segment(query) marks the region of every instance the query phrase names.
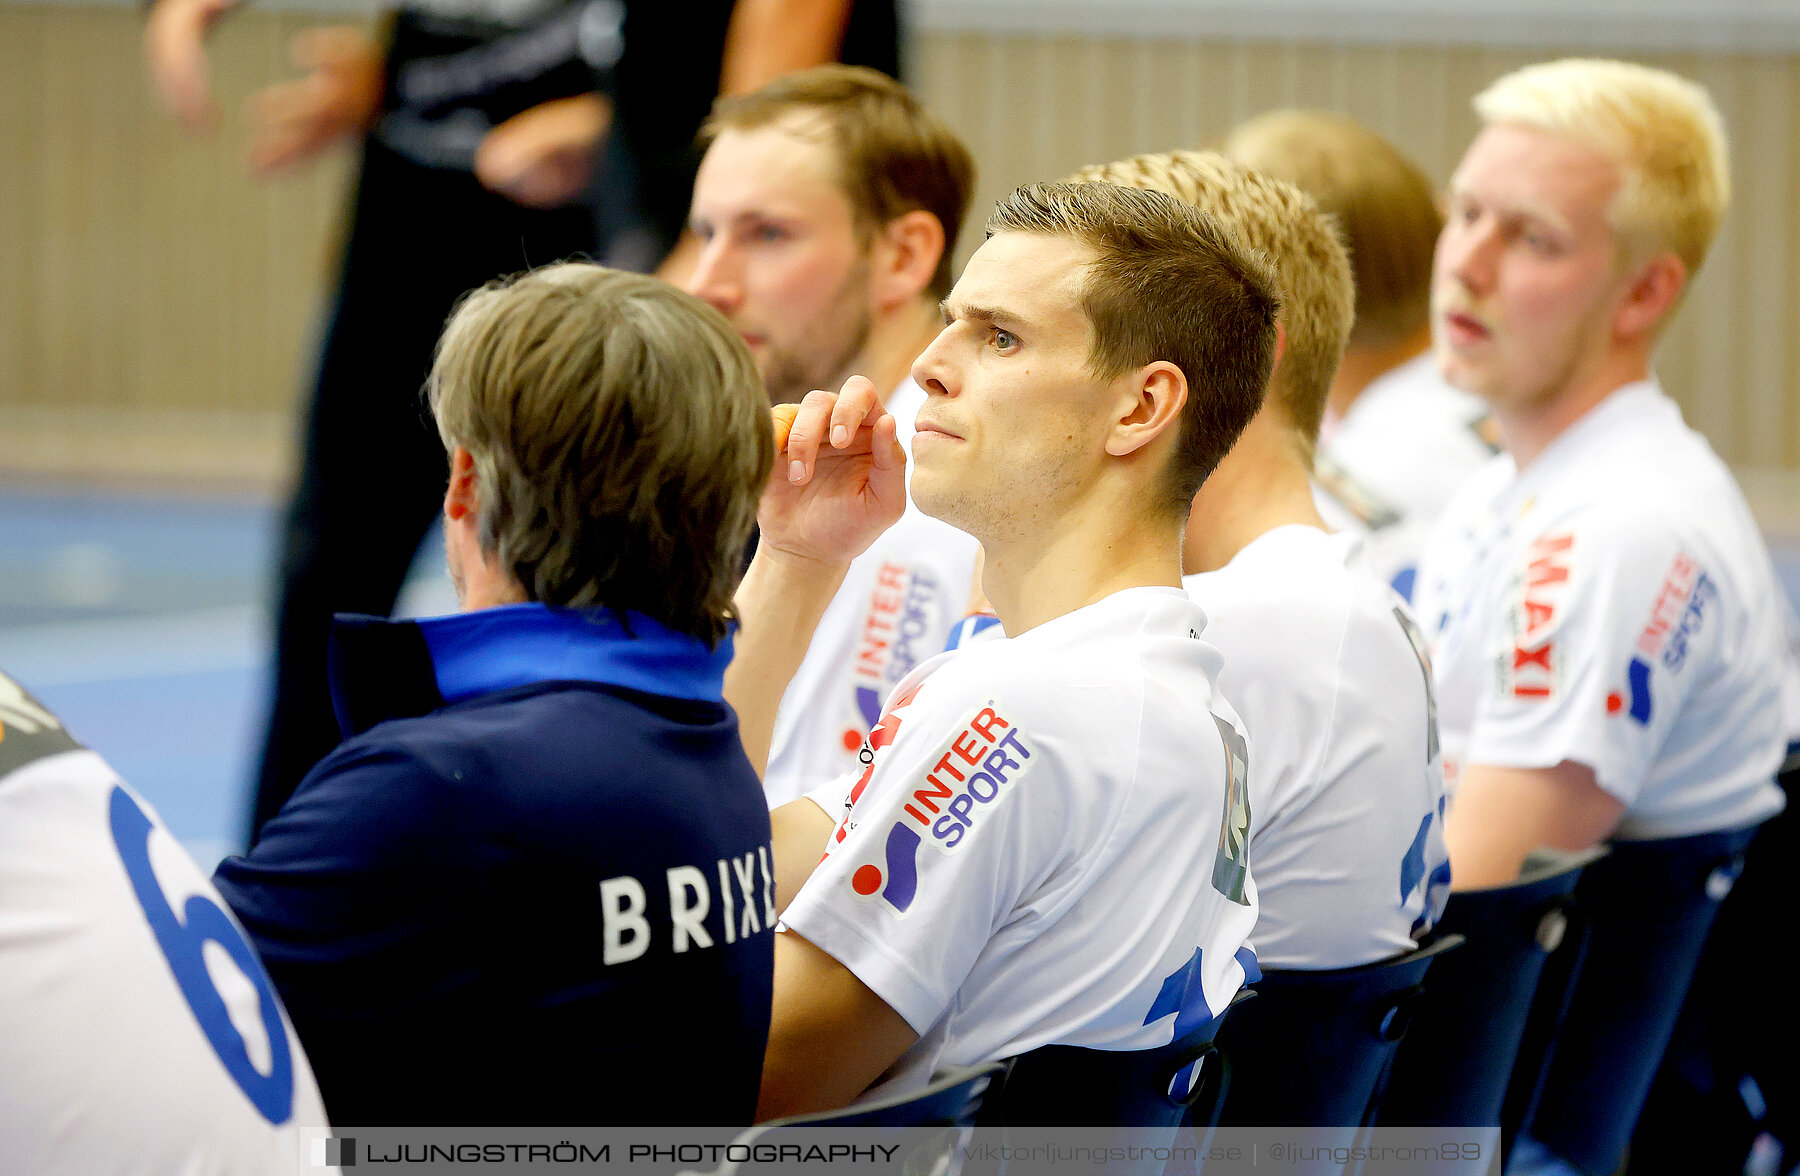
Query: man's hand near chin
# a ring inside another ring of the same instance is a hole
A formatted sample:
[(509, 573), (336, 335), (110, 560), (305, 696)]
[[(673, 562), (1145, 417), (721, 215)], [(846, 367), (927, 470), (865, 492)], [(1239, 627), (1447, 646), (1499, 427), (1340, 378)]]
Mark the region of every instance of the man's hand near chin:
[(837, 393), (814, 391), (803, 400), (779, 451), (757, 515), (761, 533), (756, 556), (736, 596), (740, 622), (735, 658), (726, 676), (725, 695), (737, 712), (745, 748), (759, 774), (766, 767), (778, 704), (805, 654), (813, 632), (853, 560), (902, 515), (906, 501), (904, 451), (897, 441), (895, 421), (885, 413), (871, 381), (853, 375)]
[(798, 407), (759, 507), (760, 548), (824, 565), (846, 566), (902, 515), (905, 505), (905, 455), (897, 440), (895, 421), (884, 411), (871, 381), (861, 376), (851, 376), (838, 393), (812, 391)]

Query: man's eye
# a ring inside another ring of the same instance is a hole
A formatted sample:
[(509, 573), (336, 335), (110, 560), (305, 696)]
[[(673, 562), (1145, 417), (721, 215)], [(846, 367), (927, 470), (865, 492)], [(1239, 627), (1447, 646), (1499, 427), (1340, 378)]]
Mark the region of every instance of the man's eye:
[(750, 235), (753, 240), (762, 243), (772, 243), (786, 239), (788, 233), (782, 227), (774, 225), (759, 225), (752, 229)]
[(996, 348), (1003, 351), (1010, 350), (1019, 344), (1017, 338), (1006, 330), (995, 328), (993, 334), (993, 342)]

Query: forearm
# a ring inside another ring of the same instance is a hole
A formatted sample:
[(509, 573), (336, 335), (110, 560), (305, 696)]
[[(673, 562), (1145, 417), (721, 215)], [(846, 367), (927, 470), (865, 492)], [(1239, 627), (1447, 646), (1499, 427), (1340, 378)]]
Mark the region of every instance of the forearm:
[(899, 1059), (918, 1037), (909, 1024), (842, 964), (797, 933), (786, 930), (776, 936), (774, 987), (771, 1024), (756, 1118), (759, 1122), (786, 1115), (832, 1109), (850, 1104)]
[(774, 810), (771, 814), (777, 910), (782, 913), (817, 867), (826, 850), (838, 818), (823, 809), (809, 797), (801, 797)]
[(846, 0), (737, 0), (728, 30), (719, 93), (728, 96), (752, 91), (784, 74), (837, 60), (852, 5)]
[(1453, 889), (1461, 890), (1490, 887), (1512, 883), (1529, 853), (1541, 847), (1571, 852), (1591, 847), (1609, 836), (1623, 814), (1624, 805), (1598, 786), (1591, 768), (1573, 761), (1565, 761), (1549, 769), (1519, 769), (1476, 764), (1466, 767), (1446, 813), (1444, 837), (1450, 857)]
[(725, 699), (737, 712), (743, 745), (759, 776), (766, 770), (777, 710), (786, 688), (801, 665), (819, 621), (841, 584), (849, 564), (827, 564), (764, 548), (760, 548), (735, 596), (741, 624), (735, 639), (735, 656), (725, 675)]

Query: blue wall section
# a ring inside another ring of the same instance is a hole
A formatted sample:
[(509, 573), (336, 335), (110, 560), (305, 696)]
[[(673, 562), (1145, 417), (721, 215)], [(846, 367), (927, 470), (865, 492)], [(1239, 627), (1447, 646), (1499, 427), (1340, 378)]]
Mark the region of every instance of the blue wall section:
[[(104, 755), (156, 809), (204, 868), (241, 846), (266, 699), (275, 511), (266, 501), (91, 491), (64, 493), (0, 490), (0, 665), (57, 713), (75, 737)], [(427, 612), (453, 609), (436, 542), (427, 541), (406, 598)]]

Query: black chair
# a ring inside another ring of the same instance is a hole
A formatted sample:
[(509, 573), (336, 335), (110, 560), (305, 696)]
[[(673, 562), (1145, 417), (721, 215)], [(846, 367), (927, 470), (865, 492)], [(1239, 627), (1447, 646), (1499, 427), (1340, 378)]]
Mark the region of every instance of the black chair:
[(1584, 869), (1606, 851), (1596, 849), (1544, 860), (1507, 885), (1452, 893), (1436, 929), (1440, 934), (1459, 933), (1467, 942), (1431, 968), (1429, 983), (1414, 1008), (1411, 1025), (1398, 1048), (1377, 1116), (1383, 1127), (1501, 1126), (1503, 1102), (1546, 960), (1561, 947), (1576, 951), (1579, 933), (1572, 896)]
[(1755, 827), (1664, 840), (1612, 843), (1609, 855), (1585, 868), (1575, 893), (1588, 921), (1587, 941), (1569, 992), (1567, 1012), (1549, 1045), (1538, 1075), (1515, 1067), (1513, 1088), (1538, 1090), (1522, 1131), (1579, 1171), (1606, 1176), (1617, 1169), (1679, 1012), (1717, 909), (1742, 868), (1744, 855), (1756, 831)]
[(1447, 934), (1392, 959), (1352, 968), (1311, 971), (1269, 969), (1255, 985), (1259, 997), (1224, 1022), (1216, 1042), (1222, 1056), (1220, 1100), (1213, 1118), (1221, 1126), (1276, 1126), (1348, 1128), (1347, 1140), (1370, 1121), (1396, 1047), (1406, 1031), (1428, 970), (1435, 960), (1463, 943), (1461, 935)]
[[(1108, 1172), (1164, 1176), (1179, 1176), (1156, 1156), (1156, 1149), (1174, 1146), (1190, 1106), (1213, 1104), (1221, 1077), (1215, 1035), (1233, 1009), (1256, 994), (1240, 989), (1225, 1012), (1161, 1048), (1130, 1051), (1114, 1051), (1064, 1045), (1047, 1045), (1009, 1059), (1007, 1073), (983, 1104), (976, 1126), (1000, 1129), (1000, 1139), (1007, 1144), (1028, 1146), (1042, 1139), (1030, 1129), (1081, 1127), (1083, 1146), (1113, 1149), (1121, 1157), (1130, 1155), (1129, 1147), (1140, 1149), (1142, 1160), (1116, 1159), (1108, 1165)], [(1013, 1168), (1005, 1163), (983, 1169), (964, 1167), (965, 1176), (1007, 1176)]]
[(1665, 1176), (1678, 1173), (1743, 1171), (1758, 1137), (1766, 1133), (1782, 1146), (1784, 1157), (1800, 1156), (1800, 1065), (1800, 1009), (1793, 1000), (1787, 970), (1748, 963), (1765, 957), (1772, 931), (1792, 917), (1793, 897), (1800, 892), (1800, 847), (1795, 838), (1800, 819), (1800, 745), (1794, 745), (1779, 780), (1789, 807), (1762, 826), (1747, 854), (1744, 874), (1722, 905), (1705, 946), (1674, 1033), (1642, 1111), (1629, 1148), (1627, 1176)]
[[(734, 1176), (756, 1172), (789, 1170), (781, 1162), (765, 1163), (757, 1160), (758, 1145), (779, 1143), (782, 1132), (844, 1128), (865, 1129), (857, 1141), (862, 1147), (887, 1139), (915, 1145), (904, 1164), (907, 1172), (936, 1172), (973, 1127), (984, 1098), (994, 1081), (1006, 1072), (1005, 1062), (991, 1062), (945, 1071), (920, 1091), (892, 1096), (842, 1109), (789, 1116), (762, 1123), (737, 1135), (727, 1150), (728, 1154), (750, 1152), (751, 1159), (735, 1162), (728, 1158), (710, 1176)], [(920, 1140), (919, 1128), (941, 1129)]]
[(1213, 1041), (1228, 1013), (1255, 993), (1240, 990), (1224, 1013), (1165, 1046), (1146, 1050), (1114, 1051), (1064, 1045), (1048, 1045), (1007, 1060), (1005, 1074), (984, 1102), (978, 1120), (978, 1126), (1050, 1127), (1085, 1126), (1173, 1129), (1179, 1125), (1188, 1109), (1215, 1089), (1217, 1049)]

